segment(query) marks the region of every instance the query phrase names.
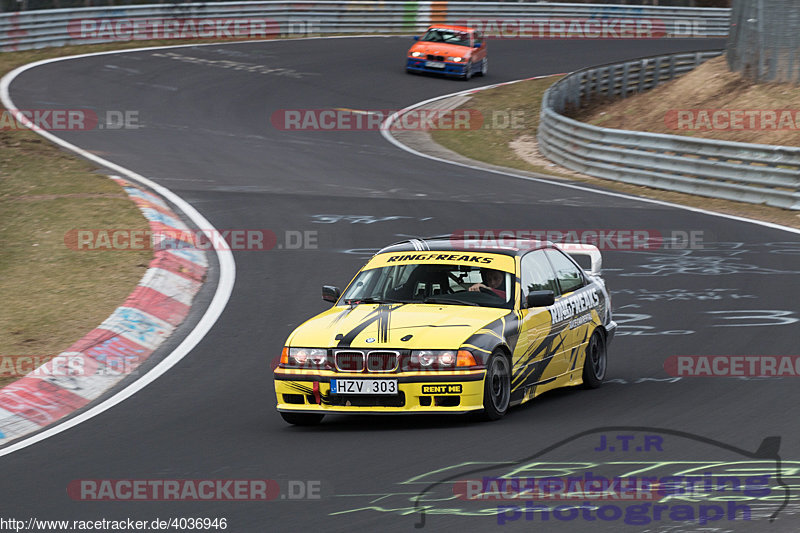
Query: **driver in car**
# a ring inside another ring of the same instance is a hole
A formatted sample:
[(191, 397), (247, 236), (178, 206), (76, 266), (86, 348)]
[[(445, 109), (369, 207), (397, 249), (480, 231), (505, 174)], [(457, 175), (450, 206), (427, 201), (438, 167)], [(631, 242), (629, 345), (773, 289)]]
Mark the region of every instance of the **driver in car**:
[(502, 271), (493, 269), (481, 268), (481, 275), (484, 283), (476, 283), (469, 287), (468, 291), (479, 291), (483, 289), (490, 291), (499, 297), (505, 299), (505, 291), (499, 288), (502, 285), (504, 276)]

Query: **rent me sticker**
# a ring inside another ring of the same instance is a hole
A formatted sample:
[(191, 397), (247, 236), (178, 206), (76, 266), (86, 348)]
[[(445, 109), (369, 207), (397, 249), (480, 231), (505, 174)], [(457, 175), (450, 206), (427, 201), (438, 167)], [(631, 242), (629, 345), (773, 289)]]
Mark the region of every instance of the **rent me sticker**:
[(462, 388), (461, 384), (437, 384), (435, 385), (422, 385), (422, 394), (459, 394), (462, 392)]

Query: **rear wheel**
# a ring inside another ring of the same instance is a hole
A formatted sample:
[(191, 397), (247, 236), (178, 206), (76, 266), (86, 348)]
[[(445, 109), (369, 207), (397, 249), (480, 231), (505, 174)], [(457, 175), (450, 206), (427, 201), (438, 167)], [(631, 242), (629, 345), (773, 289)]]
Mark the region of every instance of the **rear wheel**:
[(583, 383), (585, 388), (597, 388), (601, 386), (602, 382), (605, 377), (607, 368), (607, 356), (605, 338), (600, 331), (595, 330), (592, 335), (586, 348), (586, 355), (583, 370)]
[(511, 376), (509, 360), (501, 351), (495, 351), (490, 357), (487, 363), (486, 375), (484, 382), (483, 418), (492, 421), (502, 418), (506, 413), (508, 409), (510, 401)]
[(313, 413), (280, 412), (280, 414), (283, 419), (290, 424), (301, 426), (311, 426), (320, 423), (324, 416), (323, 414)]
[(481, 68), (479, 74), (481, 76), (486, 76), (488, 73), (488, 58), (484, 58), (481, 63)]

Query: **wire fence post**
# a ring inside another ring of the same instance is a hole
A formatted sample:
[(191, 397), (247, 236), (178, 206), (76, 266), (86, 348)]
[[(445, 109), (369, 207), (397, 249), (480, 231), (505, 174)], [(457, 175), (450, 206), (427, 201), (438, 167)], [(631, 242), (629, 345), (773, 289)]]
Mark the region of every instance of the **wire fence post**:
[(800, 11), (797, 0), (734, 0), (731, 21), (727, 51), (727, 58), (730, 69), (741, 73), (746, 77), (756, 81), (766, 81), (800, 83)]

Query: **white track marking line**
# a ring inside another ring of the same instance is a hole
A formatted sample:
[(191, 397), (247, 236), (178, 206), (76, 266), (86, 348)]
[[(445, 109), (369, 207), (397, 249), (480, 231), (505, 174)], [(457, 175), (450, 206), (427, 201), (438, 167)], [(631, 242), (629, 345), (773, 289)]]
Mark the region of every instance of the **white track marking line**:
[(422, 106), (444, 99), (473, 93), (505, 85), (536, 79), (549, 77), (549, 75), (528, 78), (473, 88), (444, 95), (429, 99), (409, 106), (389, 116), (381, 126), (381, 133), (385, 139), (400, 149), (417, 156), (444, 163), (519, 179), (552, 185), (603, 195), (627, 199), (680, 209), (711, 216), (719, 217), (758, 225), (791, 233), (800, 234), (800, 229), (763, 221), (701, 209), (660, 200), (638, 197), (622, 193), (595, 189), (573, 184), (565, 183), (545, 178), (539, 178), (517, 174), (511, 171), (502, 171), (450, 160), (423, 153), (407, 146), (396, 139), (391, 134), (391, 126), (401, 115)]
[[(125, 388), (99, 404), (70, 419), (55, 425), (41, 432), (0, 449), (0, 458), (65, 431), (100, 414), (130, 397), (154, 381), (182, 359), (205, 337), (226, 307), (234, 286), (236, 271), (232, 251), (215, 249), (219, 262), (220, 274), (217, 289), (207, 310), (195, 327), (174, 350), (148, 372)], [(126, 168), (104, 159), (63, 140), (48, 132), (37, 128), (32, 130), (56, 144), (104, 167), (110, 169), (150, 188), (173, 203), (200, 228), (206, 228), (211, 232), (218, 232), (193, 206), (168, 189)], [(18, 67), (0, 79), (0, 101), (10, 112), (17, 108), (10, 97), (9, 88), (14, 79), (27, 70), (52, 63), (88, 57), (163, 49), (273, 42), (291, 42), (285, 39), (244, 41), (159, 46), (91, 53), (42, 60)], [(330, 36), (299, 38), (290, 41), (365, 37), (376, 38), (397, 37), (393, 36), (354, 35), (350, 36)], [(27, 125), (32, 124), (25, 117), (18, 116), (19, 121)]]
[[(228, 250), (215, 250), (220, 264), (220, 277), (218, 287), (206, 312), (192, 331), (172, 352), (147, 373), (127, 387), (101, 403), (78, 415), (32, 436), (0, 449), (0, 457), (29, 446), (69, 429), (102, 413), (133, 395), (162, 375), (190, 352), (210, 330), (223, 311), (230, 297), (235, 280), (235, 264), (232, 253)], [(672, 203), (594, 189), (470, 165), (428, 155), (409, 148), (392, 137), (387, 128), (400, 114), (432, 102), (453, 96), (471, 93), (523, 80), (509, 82), (470, 89), (426, 100), (408, 107), (388, 117), (382, 126), (382, 135), (398, 148), (421, 157), (445, 163), (506, 176), (600, 194), (662, 205), (754, 224), (799, 234), (800, 230), (766, 222), (713, 212)], [(9, 86), (16, 77), (29, 69), (55, 62), (104, 55), (176, 48), (229, 45), (272, 42), (287, 42), (303, 40), (372, 37), (390, 38), (399, 36), (357, 36), (333, 36), (301, 38), (289, 40), (269, 40), (238, 41), (234, 43), (212, 43), (173, 45), (89, 53), (43, 60), (19, 67), (0, 79), (0, 101), (9, 110), (17, 109), (9, 96)], [(43, 137), (100, 165), (113, 170), (156, 191), (177, 206), (199, 227), (204, 227), (214, 231), (213, 226), (190, 204), (168, 189), (126, 168), (92, 154), (45, 131), (33, 130)]]
[[(215, 249), (220, 268), (218, 285), (212, 300), (203, 316), (194, 328), (173, 351), (140, 378), (109, 398), (80, 414), (30, 437), (0, 449), (0, 456), (4, 456), (39, 442), (73, 427), (100, 414), (128, 398), (158, 378), (188, 354), (211, 329), (226, 306), (232, 292), (235, 280), (235, 264), (231, 250)], [(216, 231), (209, 221), (187, 202), (168, 189), (128, 169), (97, 156), (57, 137), (49, 132), (37, 129), (36, 133), (52, 142), (93, 162), (148, 187), (177, 206), (198, 228), (207, 228), (212, 232)], [(17, 109), (9, 95), (9, 87), (12, 81), (23, 72), (35, 67), (54, 62), (90, 56), (95, 54), (81, 54), (83, 55), (44, 60), (17, 68), (5, 76), (0, 81), (0, 100), (7, 109), (13, 110)]]

